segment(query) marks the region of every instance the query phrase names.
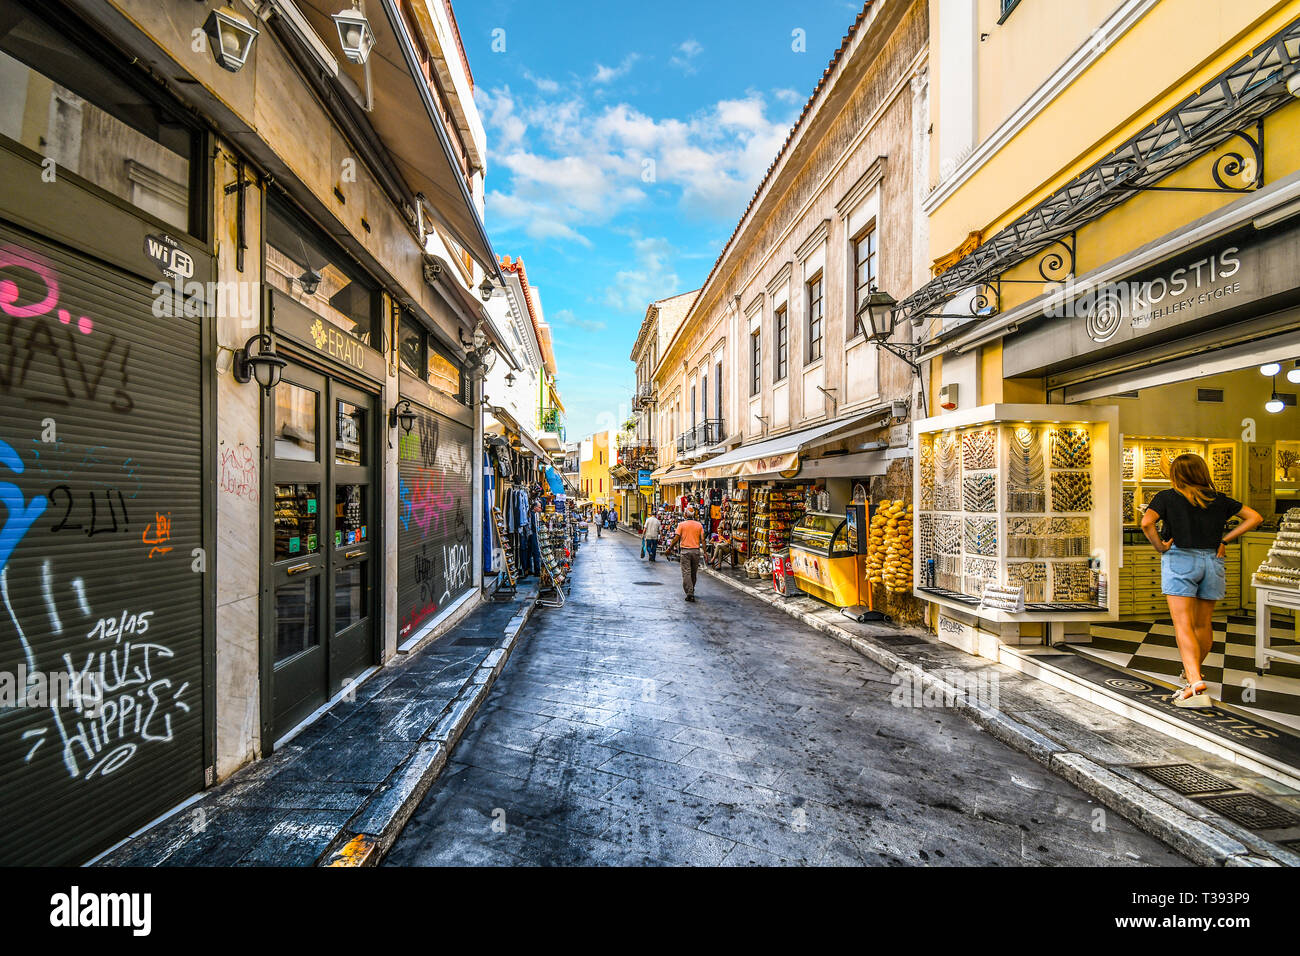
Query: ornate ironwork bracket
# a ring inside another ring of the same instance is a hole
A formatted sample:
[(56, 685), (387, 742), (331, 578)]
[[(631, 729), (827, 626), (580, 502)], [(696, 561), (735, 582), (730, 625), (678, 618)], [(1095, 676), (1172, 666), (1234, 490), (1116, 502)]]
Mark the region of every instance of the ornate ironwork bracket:
[[(1243, 193), (1257, 190), (1264, 185), (1264, 126), (1262, 119), (1254, 125), (1254, 136), (1247, 130), (1234, 131), (1224, 140), (1240, 139), (1245, 145), (1245, 149), (1227, 152), (1217, 157), (1211, 165), (1210, 174), (1216, 185), (1212, 187), (1183, 187), (1146, 185), (1131, 187), (1139, 191), (1161, 191), (1207, 193)], [(1233, 185), (1228, 181), (1241, 178), (1246, 180), (1244, 185)]]
[(1039, 279), (1009, 279), (1002, 275), (997, 276), (993, 281), (992, 287), (997, 294), (999, 305), (1001, 300), (1001, 287), (1002, 283), (1029, 284), (1056, 283), (1063, 282), (1076, 272), (1076, 232), (1071, 233), (1055, 240), (1039, 256), (1036, 263)]

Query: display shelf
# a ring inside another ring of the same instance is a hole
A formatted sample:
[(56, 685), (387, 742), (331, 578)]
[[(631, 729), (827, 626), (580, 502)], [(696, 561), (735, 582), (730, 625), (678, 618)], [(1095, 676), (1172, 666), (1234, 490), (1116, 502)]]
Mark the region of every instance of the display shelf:
[[(913, 452), (921, 464), (914, 472), (914, 500), (918, 502), (914, 556), (915, 595), (923, 599), (973, 613), (991, 621), (1114, 620), (1120, 611), (1117, 580), (1122, 524), (1114, 518), (1120, 507), (1121, 463), (1117, 409), (1111, 406), (993, 405), (928, 418), (917, 423)], [(1026, 610), (1017, 613), (982, 606), (983, 591), (987, 585), (1023, 587)]]

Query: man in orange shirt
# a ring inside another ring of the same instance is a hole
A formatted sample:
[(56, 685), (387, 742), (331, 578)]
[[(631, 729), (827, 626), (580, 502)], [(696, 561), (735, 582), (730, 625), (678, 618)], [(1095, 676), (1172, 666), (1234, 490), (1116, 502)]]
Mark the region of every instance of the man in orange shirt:
[(680, 544), (680, 561), (682, 573), (682, 579), (686, 602), (695, 602), (694, 594), (698, 568), (701, 560), (704, 531), (703, 525), (695, 519), (695, 509), (688, 506), (685, 510), (685, 518), (677, 524), (670, 548)]

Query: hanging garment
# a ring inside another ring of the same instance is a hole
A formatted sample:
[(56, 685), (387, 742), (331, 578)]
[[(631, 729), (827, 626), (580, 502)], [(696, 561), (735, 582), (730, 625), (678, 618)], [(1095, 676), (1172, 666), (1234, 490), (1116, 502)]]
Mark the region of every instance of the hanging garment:
[(493, 529), (496, 479), (494, 471), (490, 466), (489, 455), (484, 453), (484, 500), (482, 520), (482, 540), (483, 574), (496, 574), (496, 564), (494, 558), (496, 536)]

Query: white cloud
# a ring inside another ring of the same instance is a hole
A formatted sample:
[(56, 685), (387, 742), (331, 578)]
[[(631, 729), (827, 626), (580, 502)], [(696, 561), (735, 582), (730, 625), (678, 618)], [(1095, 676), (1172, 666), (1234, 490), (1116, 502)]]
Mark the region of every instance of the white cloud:
[(679, 291), (680, 283), (678, 275), (672, 271), (668, 260), (675, 254), (675, 249), (665, 238), (639, 238), (633, 242), (636, 264), (635, 268), (617, 271), (613, 283), (605, 292), (605, 302), (620, 311), (643, 312), (650, 302), (670, 296)]
[(552, 324), (562, 327), (574, 328), (586, 332), (596, 332), (605, 330), (607, 324), (603, 321), (578, 318), (570, 309), (561, 309), (553, 315)]
[(494, 231), (518, 230), (533, 238), (588, 242), (581, 234), (587, 227), (607, 225), (654, 196), (658, 202), (675, 197), (684, 215), (730, 225), (739, 214), (787, 136), (789, 125), (769, 116), (769, 104), (761, 92), (724, 100), (685, 118), (655, 118), (625, 103), (595, 107), (575, 94), (518, 96), (505, 87), (479, 94), (491, 152), (489, 186), (499, 186), (487, 196), (488, 226)]
[(595, 73), (592, 78), (592, 82), (599, 84), (607, 84), (627, 74), (639, 58), (636, 53), (626, 55), (617, 67), (609, 67), (597, 62)]
[(676, 53), (669, 61), (670, 65), (682, 70), (685, 74), (692, 74), (698, 71), (694, 64), (695, 59), (703, 50), (702, 45), (692, 38), (684, 41), (675, 48)]

